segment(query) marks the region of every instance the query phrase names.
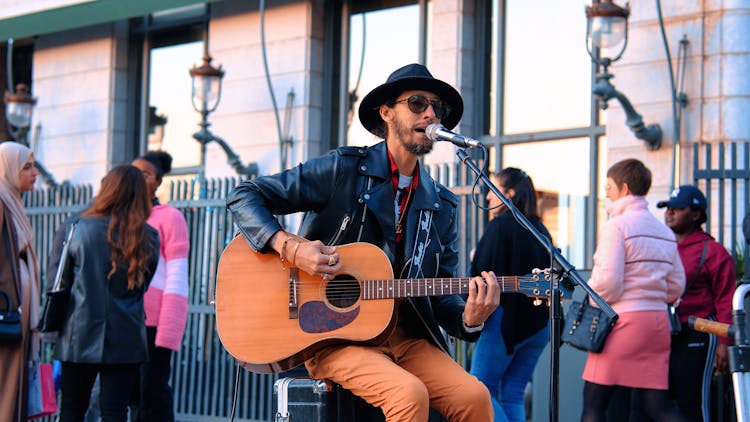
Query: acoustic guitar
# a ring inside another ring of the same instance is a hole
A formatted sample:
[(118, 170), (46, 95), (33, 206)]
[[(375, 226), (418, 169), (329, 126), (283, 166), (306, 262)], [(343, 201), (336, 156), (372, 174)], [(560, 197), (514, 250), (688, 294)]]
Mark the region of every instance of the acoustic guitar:
[[(224, 249), (218, 265), (215, 303), (217, 330), (223, 346), (246, 369), (259, 373), (277, 373), (297, 367), (323, 346), (338, 343), (378, 344), (387, 339), (395, 325), (396, 300), (401, 298), (460, 294), (468, 294), (469, 278), (393, 279), (393, 271), (389, 260), (382, 250), (370, 243), (355, 243), (337, 246), (336, 250), (343, 262), (339, 276), (327, 281), (294, 268), (284, 268), (277, 253), (260, 254), (254, 251), (242, 236), (238, 236)], [(527, 276), (497, 276), (502, 292), (519, 292), (539, 300), (550, 298), (549, 271)], [(572, 292), (562, 291), (563, 298), (570, 299)]]

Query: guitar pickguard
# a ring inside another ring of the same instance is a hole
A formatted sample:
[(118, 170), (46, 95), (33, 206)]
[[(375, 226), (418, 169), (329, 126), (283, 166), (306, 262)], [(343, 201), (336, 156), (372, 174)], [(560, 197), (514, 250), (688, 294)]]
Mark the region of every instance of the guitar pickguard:
[(336, 330), (349, 324), (356, 319), (359, 313), (359, 307), (345, 312), (338, 312), (331, 309), (322, 301), (308, 301), (301, 306), (299, 316), (299, 324), (301, 329), (307, 333), (324, 333)]

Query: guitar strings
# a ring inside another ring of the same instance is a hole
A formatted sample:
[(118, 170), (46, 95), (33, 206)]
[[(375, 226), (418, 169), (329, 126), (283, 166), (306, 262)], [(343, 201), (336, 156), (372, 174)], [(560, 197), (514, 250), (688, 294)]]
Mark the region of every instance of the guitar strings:
[[(379, 290), (376, 283), (385, 283), (384, 287), (391, 287), (387, 283), (392, 282), (399, 282), (404, 283), (409, 280), (366, 280), (362, 282), (364, 287), (360, 286), (358, 281), (354, 279), (340, 279), (326, 285), (322, 290), (319, 282), (306, 282), (302, 281), (298, 282), (299, 289), (306, 292), (311, 291), (319, 291), (324, 290), (328, 298), (335, 299), (358, 297), (361, 295), (362, 290), (370, 291), (373, 290)], [(414, 282), (407, 285), (402, 285), (400, 290), (397, 286), (388, 290), (391, 293), (414, 291), (420, 292), (430, 290), (441, 293), (435, 295), (441, 295), (447, 290), (457, 289), (456, 295), (462, 293), (462, 289), (467, 289), (466, 283), (468, 279), (452, 279), (448, 284), (442, 283), (439, 288), (424, 282)], [(501, 280), (499, 284), (504, 292), (516, 292), (526, 285), (533, 288), (537, 283), (531, 278), (518, 278), (514, 281)], [(357, 282), (356, 286), (352, 285), (352, 282)], [(426, 294), (423, 296), (430, 296)]]

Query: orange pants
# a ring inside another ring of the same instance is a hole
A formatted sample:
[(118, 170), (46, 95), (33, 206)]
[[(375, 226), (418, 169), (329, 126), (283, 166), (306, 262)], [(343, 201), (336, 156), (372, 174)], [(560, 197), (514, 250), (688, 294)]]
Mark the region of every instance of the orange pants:
[(382, 409), (388, 422), (420, 422), (427, 421), (430, 407), (435, 408), (450, 421), (480, 422), (493, 420), (493, 411), (489, 392), (483, 384), (467, 372), (447, 354), (426, 340), (406, 338), (399, 328), (381, 347), (349, 345), (327, 347), (319, 351), (305, 363), (312, 377), (318, 379), (327, 379), (337, 383), (369, 403)]

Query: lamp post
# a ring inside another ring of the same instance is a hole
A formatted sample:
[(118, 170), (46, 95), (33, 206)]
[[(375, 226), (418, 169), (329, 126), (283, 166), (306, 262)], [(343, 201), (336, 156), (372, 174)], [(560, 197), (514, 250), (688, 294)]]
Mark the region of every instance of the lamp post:
[(18, 142), (28, 145), (27, 138), (32, 116), (33, 109), (37, 100), (30, 95), (29, 88), (26, 84), (17, 84), (15, 92), (6, 91), (4, 96), (6, 121), (8, 123), (10, 135)]
[[(11, 137), (18, 142), (29, 147), (28, 138), (28, 134), (31, 123), (32, 113), (37, 100), (30, 94), (28, 85), (20, 83), (16, 87), (15, 92), (10, 91), (6, 91), (4, 95), (5, 109), (5, 115)], [(35, 164), (46, 184), (50, 187), (55, 187), (58, 185), (54, 178), (38, 160)]]
[[(604, 111), (608, 106), (608, 101), (613, 98), (617, 99), (621, 104), (626, 115), (626, 123), (637, 138), (643, 140), (649, 150), (656, 150), (660, 148), (662, 139), (662, 130), (658, 124), (645, 125), (642, 116), (638, 114), (626, 96), (615, 88), (610, 81), (614, 76), (607, 71), (610, 65), (621, 58), (628, 41), (628, 19), (630, 10), (616, 5), (610, 0), (594, 0), (591, 6), (587, 6), (585, 10), (587, 19), (587, 51), (593, 62), (597, 64), (596, 82), (592, 88), (592, 92), (601, 102), (600, 106)], [(612, 57), (601, 55), (603, 48), (609, 53), (614, 49), (617, 54)], [(602, 68), (600, 73), (598, 67)], [(619, 51), (615, 48), (619, 46)]]
[(205, 51), (202, 66), (193, 66), (189, 71), (192, 81), (192, 104), (194, 109), (201, 114), (200, 130), (191, 136), (201, 144), (200, 159), (200, 167), (198, 177), (201, 184), (205, 176), (205, 163), (206, 145), (212, 141), (217, 143), (224, 151), (228, 158), (228, 162), (238, 174), (250, 177), (257, 174), (259, 168), (254, 161), (245, 166), (239, 157), (223, 139), (213, 134), (208, 128), (210, 125), (207, 116), (217, 108), (221, 95), (221, 82), (225, 71), (219, 66), (218, 68), (211, 66), (212, 57)]

